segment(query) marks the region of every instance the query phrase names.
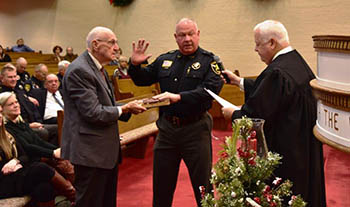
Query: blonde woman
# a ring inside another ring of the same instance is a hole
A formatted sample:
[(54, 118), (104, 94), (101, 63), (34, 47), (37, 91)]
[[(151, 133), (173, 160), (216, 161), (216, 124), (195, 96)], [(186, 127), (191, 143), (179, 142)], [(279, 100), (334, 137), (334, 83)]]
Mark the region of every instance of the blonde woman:
[[(16, 141), (22, 145), (24, 150), (28, 155), (31, 160), (38, 161), (43, 157), (48, 158), (53, 158), (60, 159), (60, 149), (53, 145), (39, 138), (37, 134), (30, 128), (28, 124), (23, 121), (20, 115), (20, 107), (15, 94), (11, 92), (4, 92), (0, 94), (0, 105), (2, 106), (5, 123), (6, 128), (16, 140)], [(62, 177), (61, 174), (54, 170), (54, 175), (51, 180), (51, 182), (58, 194), (63, 195), (69, 199), (70, 201), (74, 202), (75, 198), (75, 189), (72, 185), (71, 182)]]
[(54, 190), (51, 181), (54, 176), (55, 172), (54, 170), (44, 163), (36, 162), (31, 162), (20, 144), (5, 130), (2, 113), (2, 108), (0, 105), (0, 166), (1, 170), (0, 175), (0, 198), (16, 197), (17, 196), (30, 195), (34, 200), (38, 202), (38, 206), (54, 206)]

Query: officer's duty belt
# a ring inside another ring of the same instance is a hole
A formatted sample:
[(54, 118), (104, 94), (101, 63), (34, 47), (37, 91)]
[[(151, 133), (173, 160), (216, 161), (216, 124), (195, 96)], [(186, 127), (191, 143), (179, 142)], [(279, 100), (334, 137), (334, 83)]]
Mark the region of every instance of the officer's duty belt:
[(180, 127), (185, 126), (200, 120), (203, 116), (206, 113), (201, 113), (199, 114), (193, 115), (185, 117), (171, 116), (165, 114), (164, 117), (164, 118), (175, 126)]

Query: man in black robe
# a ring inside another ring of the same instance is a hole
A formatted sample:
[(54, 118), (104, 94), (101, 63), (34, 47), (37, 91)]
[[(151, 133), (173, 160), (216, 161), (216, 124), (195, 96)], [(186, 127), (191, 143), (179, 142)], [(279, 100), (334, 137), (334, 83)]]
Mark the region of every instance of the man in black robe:
[(310, 80), (315, 78), (314, 74), (300, 54), (290, 46), (287, 30), (280, 22), (268, 20), (259, 24), (254, 28), (255, 42), (255, 50), (259, 55), (262, 61), (266, 63), (268, 67), (254, 80), (245, 79), (235, 76), (231, 71), (224, 71), (223, 73), (228, 75), (232, 84), (240, 86), (245, 92), (245, 103), (239, 111), (225, 106), (222, 110), (224, 117), (233, 119), (240, 118), (245, 115), (251, 118), (260, 118), (265, 119), (264, 131), (267, 143), (270, 151), (277, 152), (283, 156), (282, 163), (274, 173), (279, 178), (292, 180), (293, 184), (293, 194), (300, 194), (310, 207), (326, 207), (323, 162), (323, 156), (322, 145), (314, 136), (312, 130), (316, 122), (317, 114), (317, 110), (316, 101), (312, 94), (312, 90), (309, 84)]

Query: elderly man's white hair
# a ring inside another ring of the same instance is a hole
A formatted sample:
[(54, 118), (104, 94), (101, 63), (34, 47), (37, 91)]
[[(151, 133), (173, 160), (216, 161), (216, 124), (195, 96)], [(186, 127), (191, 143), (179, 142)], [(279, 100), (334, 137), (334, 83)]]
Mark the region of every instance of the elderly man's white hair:
[(180, 23), (186, 22), (189, 23), (193, 23), (195, 25), (196, 31), (198, 31), (198, 27), (196, 22), (192, 19), (185, 17), (183, 18), (181, 18), (176, 24), (176, 29), (177, 27)]
[(19, 57), (16, 61), (16, 65), (18, 65), (23, 62), (27, 62), (25, 58), (23, 57)]
[(282, 23), (274, 20), (267, 20), (263, 22), (258, 24), (254, 27), (254, 31), (255, 33), (258, 29), (259, 31), (260, 37), (263, 42), (266, 42), (273, 38), (280, 44), (285, 44), (285, 43), (289, 44), (289, 38), (288, 33), (286, 29)]
[(70, 63), (70, 62), (66, 60), (63, 60), (59, 62), (58, 65), (58, 69), (61, 70), (59, 69), (64, 69), (66, 66), (67, 65), (71, 64)]
[(89, 48), (91, 48), (91, 44), (94, 39), (96, 39), (97, 36), (102, 33), (110, 33), (114, 34), (112, 30), (108, 28), (100, 26), (96, 26), (98, 27), (93, 28), (89, 33), (87, 36), (86, 41), (88, 49)]

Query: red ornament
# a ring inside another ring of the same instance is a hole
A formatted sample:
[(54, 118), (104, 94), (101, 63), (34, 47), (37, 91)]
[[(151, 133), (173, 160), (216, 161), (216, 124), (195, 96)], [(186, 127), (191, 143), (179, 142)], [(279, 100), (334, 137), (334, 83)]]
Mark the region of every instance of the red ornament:
[(254, 130), (252, 130), (250, 134), (251, 139), (252, 138), (255, 138), (256, 136), (256, 131)]
[(254, 200), (256, 203), (261, 204), (261, 199), (259, 197), (255, 197)]

